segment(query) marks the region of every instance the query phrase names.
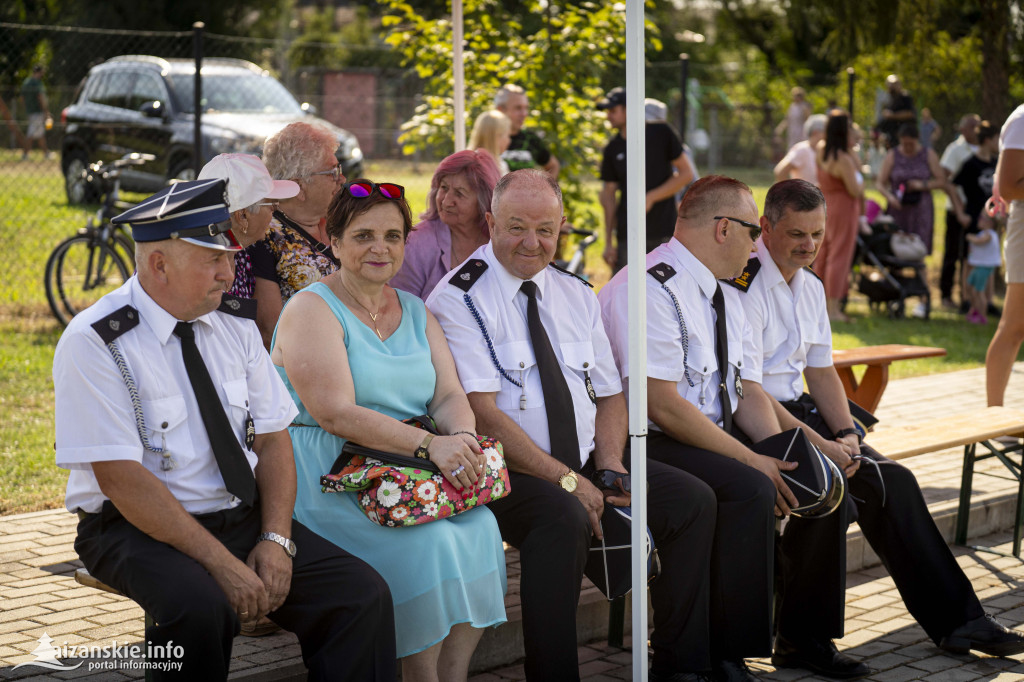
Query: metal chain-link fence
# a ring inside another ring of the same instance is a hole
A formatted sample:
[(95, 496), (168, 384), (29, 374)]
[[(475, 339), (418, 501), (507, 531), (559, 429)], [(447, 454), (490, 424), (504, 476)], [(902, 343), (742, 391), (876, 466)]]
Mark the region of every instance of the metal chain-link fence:
[[(362, 172), (364, 159), (399, 158), (401, 153), (396, 140), (400, 124), (411, 116), (420, 87), (418, 79), (407, 71), (368, 68), (336, 69), (289, 65), (289, 42), (206, 34), (201, 30), (182, 32), (146, 32), (0, 24), (0, 213), (0, 234), (7, 251), (6, 275), (0, 285), (0, 312), (7, 314), (45, 313), (44, 271), (48, 256), (57, 244), (83, 227), (103, 193), (99, 183), (82, 181), (82, 171), (92, 162), (112, 162), (133, 151), (153, 155), (154, 160), (121, 172), (123, 198), (132, 201), (158, 190), (170, 179), (190, 179), (207, 160), (222, 152), (260, 153), (265, 137), (295, 120), (314, 116), (336, 127), (339, 140), (338, 157), (349, 177)], [(195, 58), (201, 56), (199, 124), (196, 120)], [(338, 50), (337, 44), (305, 44), (306, 51)]]

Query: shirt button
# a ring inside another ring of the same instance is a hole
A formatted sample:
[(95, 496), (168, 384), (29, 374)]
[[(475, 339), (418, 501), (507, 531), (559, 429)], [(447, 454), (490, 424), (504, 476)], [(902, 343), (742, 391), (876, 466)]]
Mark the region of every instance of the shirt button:
[(520, 368), (524, 368), (525, 367), (525, 363), (524, 362), (520, 362), (519, 364)]
[(583, 364), (583, 368), (585, 369), (589, 367), (589, 362), (584, 362)]
[(163, 423), (162, 421), (161, 427), (162, 429), (166, 429), (168, 426), (168, 422), (164, 421)]

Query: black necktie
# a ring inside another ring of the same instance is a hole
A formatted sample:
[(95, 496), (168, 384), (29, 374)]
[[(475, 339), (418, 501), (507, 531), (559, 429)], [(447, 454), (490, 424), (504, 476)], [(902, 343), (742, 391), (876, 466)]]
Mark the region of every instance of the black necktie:
[(200, 413), (227, 490), (251, 507), (255, 501), (256, 488), (253, 473), (239, 443), (196, 344), (192, 323), (178, 321), (173, 332), (181, 339), (182, 354), (186, 370), (199, 406)]
[(540, 318), (536, 297), (537, 286), (534, 282), (527, 280), (521, 286), (521, 290), (528, 298), (527, 320), (540, 377), (545, 402), (550, 442), (550, 454), (574, 470), (580, 467), (580, 451), (572, 396), (548, 336)]
[(723, 292), (720, 286), (716, 284), (716, 290), (712, 298), (712, 305), (716, 316), (715, 327), (715, 347), (720, 381), (719, 388), (723, 424), (723, 428), (727, 433), (731, 433), (732, 423), (732, 411), (730, 395), (727, 387), (728, 375), (728, 336)]

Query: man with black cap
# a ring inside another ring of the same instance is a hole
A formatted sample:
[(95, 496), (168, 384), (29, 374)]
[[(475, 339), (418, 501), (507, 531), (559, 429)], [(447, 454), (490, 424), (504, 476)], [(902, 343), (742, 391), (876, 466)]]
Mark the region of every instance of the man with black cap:
[[(593, 535), (600, 538), (618, 516), (605, 505), (629, 506), (631, 485), (623, 459), (627, 430), (626, 404), (596, 300), (587, 283), (549, 266), (564, 217), (558, 184), (539, 169), (513, 171), (498, 182), (487, 218), (492, 239), (440, 283), (426, 302), (443, 327), (481, 432), (501, 440), (510, 472), (510, 495), (488, 506), (497, 518), (503, 538), (521, 551), (521, 592), (527, 680), (578, 681), (576, 609)], [(689, 475), (652, 461), (648, 469), (648, 522), (663, 570), (650, 586), (654, 612), (652, 681), (700, 680), (710, 667), (708, 632), (709, 559), (715, 512), (713, 495), (706, 485)], [(596, 583), (603, 583), (603, 572), (586, 572)]]
[[(647, 122), (645, 126), (645, 171), (647, 220), (646, 224), (647, 252), (672, 237), (675, 222), (676, 212), (675, 195), (694, 180), (696, 174), (675, 131), (666, 122)], [(608, 122), (617, 133), (604, 148), (600, 172), (603, 185), (599, 198), (604, 213), (606, 245), (604, 258), (614, 272), (626, 265), (626, 117), (626, 95), (623, 88), (617, 87), (608, 92), (604, 100), (598, 103), (597, 108), (606, 111)]]
[(137, 245), (137, 275), (73, 319), (59, 341), (54, 358), (57, 465), (70, 470), (65, 506), (80, 516), (75, 549), (92, 575), (135, 600), (157, 623), (146, 630), (147, 643), (183, 653), (176, 679), (225, 679), (230, 668), (232, 641), (242, 622), (266, 616), (298, 635), (310, 679), (334, 680), (342, 669), (349, 680), (394, 680), (395, 662), (393, 610), (387, 584), (367, 565), (291, 520), (296, 483), (291, 442), (286, 429), (297, 411), (263, 346), (245, 300), (223, 295), (233, 280), (232, 261), (238, 246), (230, 234), (223, 179), (173, 184), (113, 221), (131, 224)]
[[(750, 327), (745, 321), (737, 293), (719, 280), (737, 276), (746, 264), (760, 230), (756, 203), (748, 186), (734, 179), (714, 174), (694, 182), (682, 200), (673, 238), (648, 254), (645, 294), (647, 302), (648, 457), (694, 475), (713, 489), (717, 500), (717, 517), (711, 563), (711, 641), (714, 678), (740, 681), (754, 679), (743, 659), (769, 655), (771, 648), (774, 542), (774, 515), (787, 515), (799, 502), (781, 475), (795, 469), (795, 464), (755, 452), (749, 445), (799, 425), (792, 417), (780, 422), (760, 385), (760, 369), (752, 352)], [(632, 374), (628, 359), (630, 297), (626, 272), (618, 272), (599, 294), (606, 329), (624, 380)]]
[[(753, 332), (753, 345), (762, 365), (762, 383), (781, 416), (791, 415), (801, 420), (808, 435), (841, 443), (844, 451), (830, 451), (848, 478), (845, 512), (820, 519), (791, 519), (783, 535), (781, 551), (783, 583), (773, 661), (776, 666), (805, 668), (833, 678), (852, 678), (870, 673), (865, 665), (838, 653), (831, 639), (843, 636), (845, 573), (845, 536), (850, 520), (858, 520), (865, 537), (885, 564), (908, 608), (937, 646), (961, 655), (972, 649), (1003, 656), (1024, 652), (1024, 638), (987, 617), (971, 587), (930, 516), (918, 483), (910, 470), (884, 457), (864, 442), (833, 364), (831, 337), (822, 284), (810, 268), (825, 234), (826, 201), (817, 187), (802, 180), (785, 180), (770, 187), (760, 222), (764, 234), (742, 276), (736, 280), (745, 314)], [(867, 415), (854, 406), (854, 414)]]

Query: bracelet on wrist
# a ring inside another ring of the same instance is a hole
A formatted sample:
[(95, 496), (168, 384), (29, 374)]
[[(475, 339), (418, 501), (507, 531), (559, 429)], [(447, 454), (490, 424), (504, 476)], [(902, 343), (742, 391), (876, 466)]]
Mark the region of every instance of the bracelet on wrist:
[(476, 434), (472, 432), (465, 430), (458, 430), (460, 431), (455, 431), (450, 434), (451, 435), (455, 435), (464, 434), (469, 435), (474, 438), (476, 438)]

